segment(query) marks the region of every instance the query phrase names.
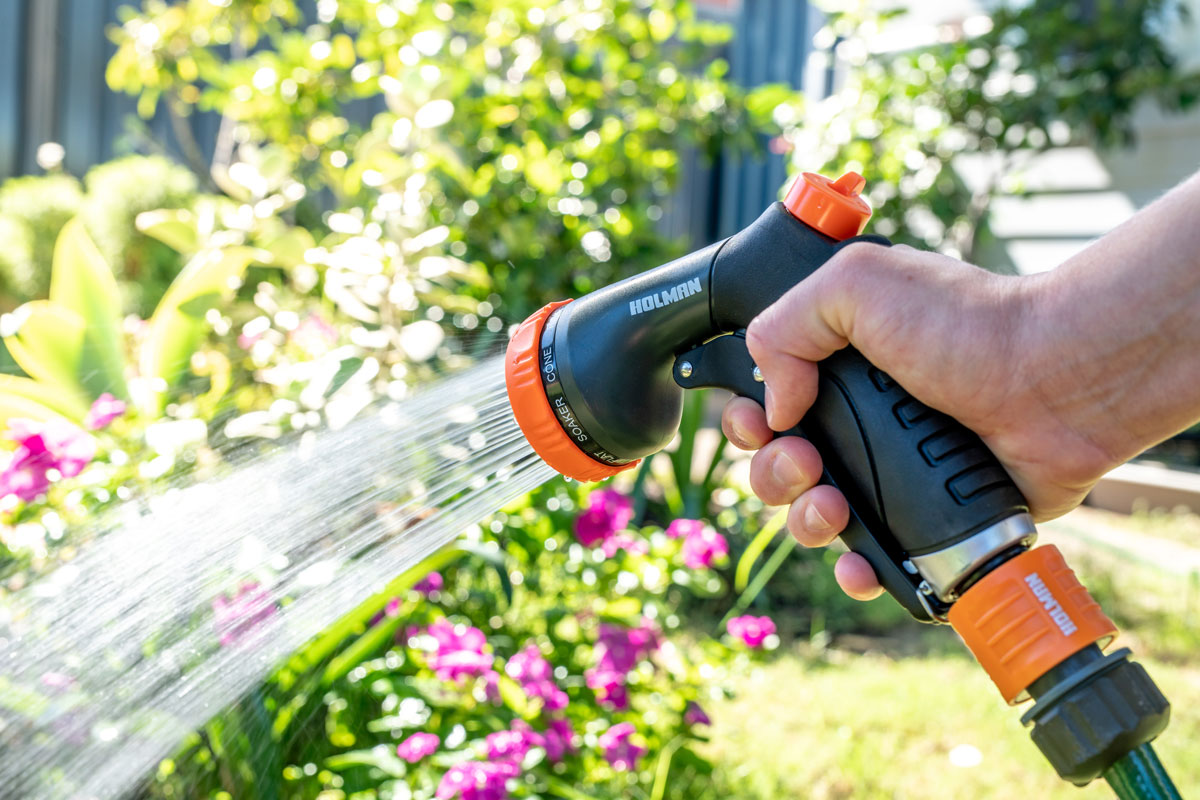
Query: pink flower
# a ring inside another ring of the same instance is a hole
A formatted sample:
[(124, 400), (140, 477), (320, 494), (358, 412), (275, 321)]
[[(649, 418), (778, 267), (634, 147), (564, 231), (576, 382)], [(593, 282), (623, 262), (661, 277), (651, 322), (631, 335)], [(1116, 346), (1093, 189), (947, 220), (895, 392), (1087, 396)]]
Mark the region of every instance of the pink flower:
[(684, 723), (688, 725), (711, 725), (711, 720), (700, 705), (694, 701), (690, 701), (687, 706), (684, 713), (683, 718)]
[(59, 693), (71, 690), (77, 687), (77, 681), (72, 677), (64, 673), (52, 671), (48, 671), (41, 675), (40, 679), (41, 685), (55, 693)]
[(109, 393), (103, 393), (92, 404), (84, 420), (84, 426), (90, 430), (99, 430), (109, 425), (112, 421), (126, 412), (126, 404)]
[(506, 664), (505, 671), (509, 676), (520, 683), (525, 684), (552, 679), (552, 668), (550, 664), (541, 654), (536, 645), (530, 644), (513, 656)]
[(450, 652), (462, 650), (467, 650), (482, 653), (486, 644), (486, 638), (482, 631), (471, 626), (451, 623), (448, 619), (442, 618), (429, 625), (426, 631), (436, 640), (439, 652)]
[(423, 595), (428, 596), (433, 593), (441, 591), (444, 585), (444, 578), (439, 572), (433, 571), (424, 577), (413, 586), (413, 590)]
[(700, 520), (688, 519), (679, 518), (672, 521), (665, 530), (666, 537), (674, 539), (684, 537), (685, 538), (695, 533), (699, 533), (705, 526), (704, 522)]
[(338, 342), (338, 334), (336, 329), (319, 314), (311, 312), (289, 335), (289, 339), (307, 354), (314, 357), (323, 354)]
[(624, 531), (617, 531), (602, 542), (601, 548), (607, 558), (612, 558), (618, 550), (625, 550), (631, 553), (644, 554), (648, 552), (648, 547), (645, 541), (637, 539), (629, 533)]
[(486, 677), (493, 673), (494, 657), (489, 653), (485, 653), (486, 637), (479, 629), (464, 625), (455, 625), (445, 618), (433, 622), (426, 630), (437, 642), (436, 651), (430, 656), (429, 663), (439, 679), (459, 683), (465, 678), (482, 676)]
[(26, 502), (34, 500), (48, 489), (52, 479), (75, 477), (94, 458), (96, 446), (91, 436), (65, 420), (54, 418), (45, 422), (22, 419), (11, 419), (6, 437), (19, 443), (0, 475), (0, 497), (12, 494)]
[(546, 729), (543, 733), (543, 744), (549, 760), (554, 763), (562, 761), (564, 755), (569, 752), (574, 752), (573, 744), (574, 734), (569, 721), (565, 719), (555, 719), (550, 721)]
[(413, 734), (402, 742), (397, 748), (397, 755), (410, 763), (415, 763), (425, 757), (434, 753), (440, 744), (440, 738), (435, 734), (419, 732)]
[(636, 629), (609, 623), (600, 623), (597, 639), (598, 666), (603, 669), (626, 673), (633, 669), (638, 661), (653, 654), (659, 644), (657, 631), (648, 620), (644, 619)]
[(585, 676), (587, 686), (595, 691), (597, 702), (611, 710), (622, 711), (629, 708), (629, 701), (626, 686), (626, 673), (599, 668), (587, 670)]
[(276, 609), (267, 589), (254, 580), (242, 584), (233, 598), (222, 595), (213, 600), (214, 624), (221, 646), (230, 646), (246, 635), (254, 628), (273, 615)]
[(506, 800), (509, 796), (507, 785), (509, 780), (518, 776), (521, 770), (517, 764), (508, 762), (471, 761), (455, 765), (448, 770), (439, 783), (435, 795), (438, 800), (446, 800), (458, 796), (465, 800)]
[(523, 724), (521, 729), (506, 730), (490, 734), (485, 738), (489, 760), (495, 761), (505, 761), (520, 764), (532, 747), (543, 745), (543, 739), (541, 735), (533, 731), (527, 724)]
[(594, 547), (603, 542), (618, 531), (622, 530), (631, 522), (633, 515), (632, 502), (630, 498), (612, 489), (603, 489), (591, 493), (588, 498), (588, 506), (575, 520), (575, 536), (586, 547)]
[(749, 615), (745, 615), (728, 620), (727, 630), (730, 635), (740, 640), (748, 647), (755, 649), (760, 648), (766, 638), (776, 632), (775, 623), (767, 616), (756, 617)]
[(709, 567), (717, 560), (727, 557), (729, 552), (728, 544), (723, 536), (710, 527), (702, 526), (697, 530), (690, 530), (685, 537), (681, 552), (685, 565), (694, 569)]
[(507, 662), (505, 670), (508, 675), (520, 683), (527, 696), (542, 699), (547, 710), (560, 710), (566, 707), (568, 700), (566, 693), (553, 681), (551, 664), (542, 656), (536, 645), (530, 644), (516, 654)]
[(647, 752), (646, 748), (634, 743), (631, 739), (637, 733), (632, 723), (624, 722), (612, 726), (599, 737), (598, 744), (604, 752), (604, 756), (615, 769), (625, 771), (636, 768), (637, 761)]

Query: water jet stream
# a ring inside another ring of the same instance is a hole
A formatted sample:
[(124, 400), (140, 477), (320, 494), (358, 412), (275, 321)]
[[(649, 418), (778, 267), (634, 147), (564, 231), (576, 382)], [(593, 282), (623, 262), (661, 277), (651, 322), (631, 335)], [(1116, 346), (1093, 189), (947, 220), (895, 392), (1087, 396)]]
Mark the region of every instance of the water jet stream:
[[(498, 356), (334, 430), (281, 448), (214, 481), (168, 491), (140, 511), (130, 506), (72, 561), (12, 596), (0, 613), (0, 782), (6, 797), (114, 798), (129, 792), (190, 732), (250, 691), (292, 652), (480, 519), (555, 475), (531, 450), (512, 418)], [(222, 645), (212, 602), (251, 580), (262, 586), (250, 609), (257, 622)]]

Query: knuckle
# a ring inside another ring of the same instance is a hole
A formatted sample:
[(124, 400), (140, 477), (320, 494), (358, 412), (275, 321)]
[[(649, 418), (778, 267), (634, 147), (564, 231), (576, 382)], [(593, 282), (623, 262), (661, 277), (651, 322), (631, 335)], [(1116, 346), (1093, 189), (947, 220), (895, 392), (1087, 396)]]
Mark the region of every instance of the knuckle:
[(747, 328), (745, 335), (746, 345), (752, 357), (758, 360), (771, 350), (772, 332), (773, 327), (770, 314), (768, 309), (753, 320)]

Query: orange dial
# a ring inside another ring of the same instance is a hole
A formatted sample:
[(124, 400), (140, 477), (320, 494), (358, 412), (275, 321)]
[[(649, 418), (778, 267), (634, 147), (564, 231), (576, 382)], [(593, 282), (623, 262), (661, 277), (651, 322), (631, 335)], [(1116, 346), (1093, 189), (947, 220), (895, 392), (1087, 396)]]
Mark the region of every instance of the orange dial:
[(840, 241), (860, 234), (871, 216), (872, 210), (860, 194), (865, 184), (864, 178), (856, 172), (847, 172), (835, 181), (818, 174), (806, 172), (797, 177), (783, 202), (792, 215), (829, 237)]

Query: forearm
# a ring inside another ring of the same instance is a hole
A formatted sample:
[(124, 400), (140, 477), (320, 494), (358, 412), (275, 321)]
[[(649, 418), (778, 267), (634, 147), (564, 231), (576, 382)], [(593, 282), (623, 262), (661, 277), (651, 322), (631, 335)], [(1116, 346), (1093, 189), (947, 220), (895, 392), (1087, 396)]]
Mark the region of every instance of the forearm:
[(1111, 457), (1113, 466), (1200, 420), (1200, 177), (1199, 173), (1044, 278), (1038, 307), (1034, 350), (1042, 354), (1029, 370), (1041, 402), (1060, 419), (1071, 425)]

